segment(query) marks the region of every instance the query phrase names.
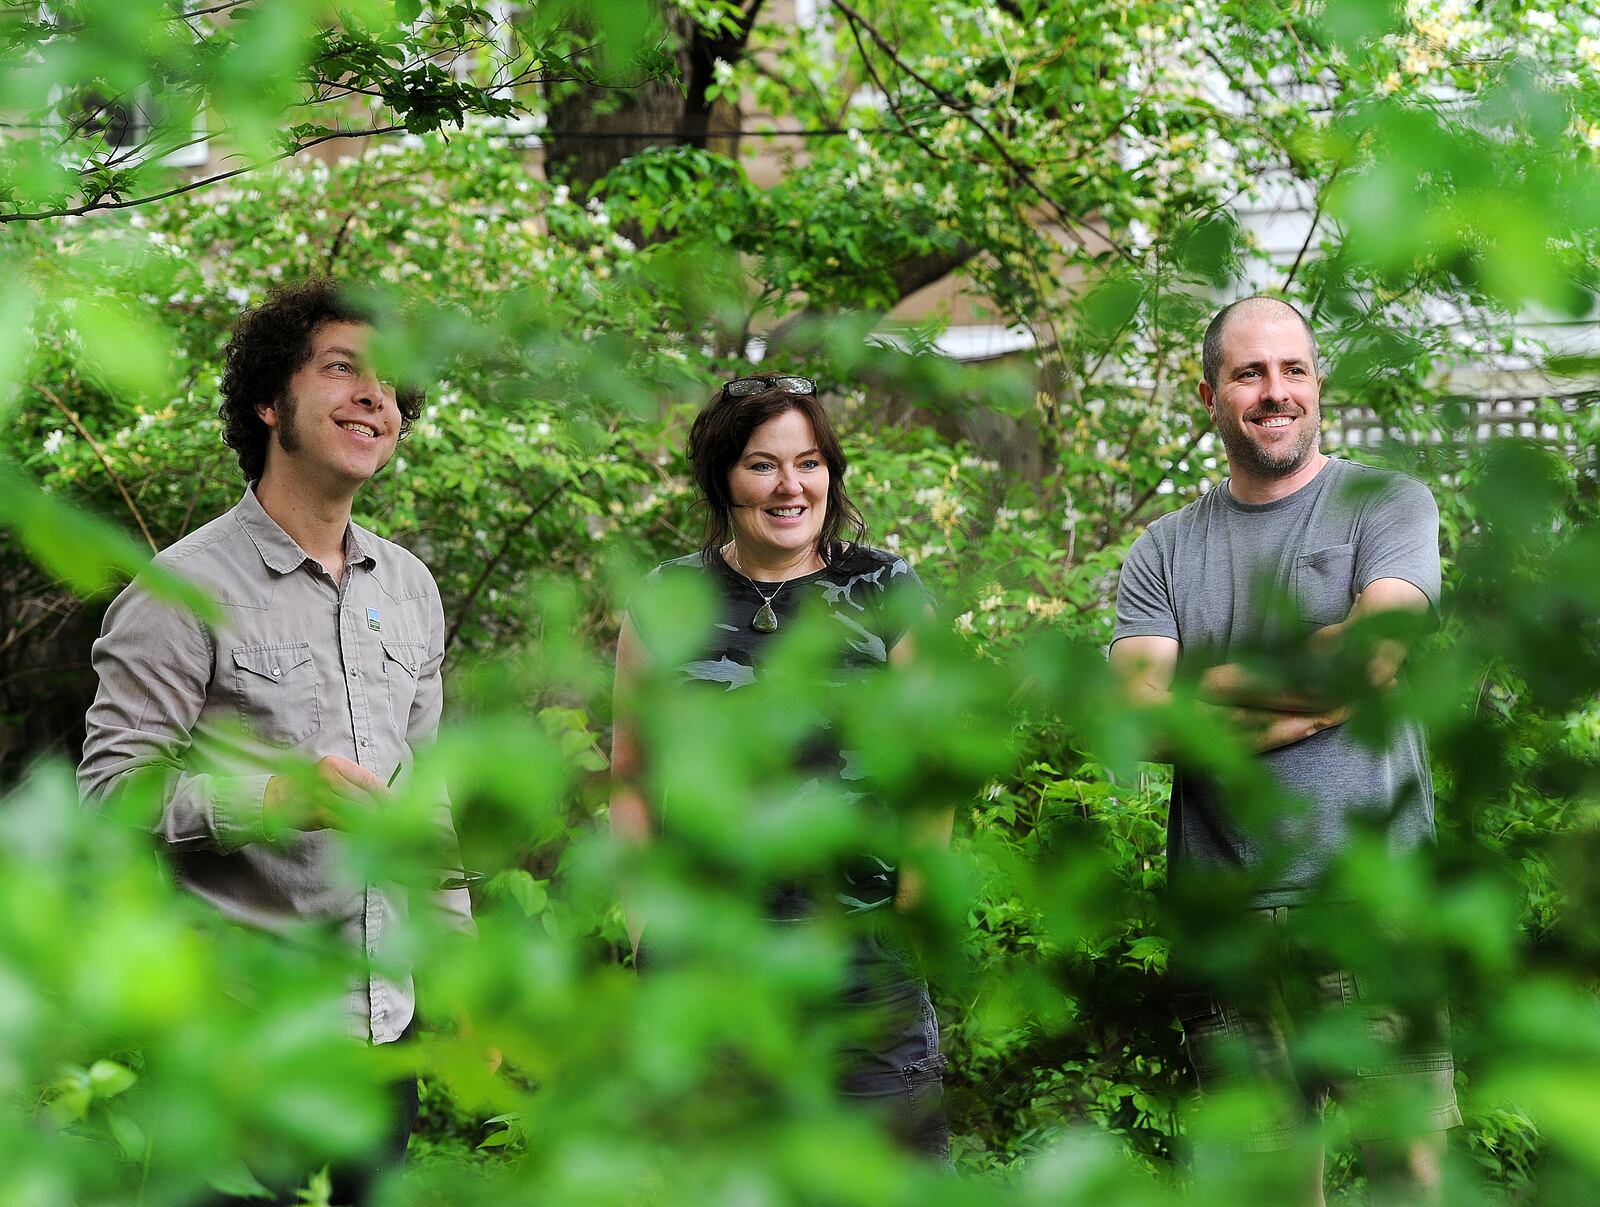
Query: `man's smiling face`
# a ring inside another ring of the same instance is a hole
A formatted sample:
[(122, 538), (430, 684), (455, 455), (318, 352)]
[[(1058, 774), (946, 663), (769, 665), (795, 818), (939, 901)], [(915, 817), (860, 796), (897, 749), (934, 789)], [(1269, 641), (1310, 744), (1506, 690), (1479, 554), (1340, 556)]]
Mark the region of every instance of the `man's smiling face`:
[(276, 432), (268, 451), (269, 470), (274, 463), (306, 479), (356, 486), (373, 476), (394, 453), (402, 421), (392, 387), (377, 378), (366, 358), (372, 331), (364, 322), (326, 322), (311, 333), (311, 357), (291, 376), (284, 399), (274, 406), (258, 408), (264, 422)]
[(1233, 474), (1268, 479), (1293, 475), (1317, 450), (1320, 422), (1320, 385), (1310, 338), (1300, 318), (1286, 308), (1265, 304), (1245, 307), (1230, 315), (1223, 330), (1217, 386), (1202, 383), (1201, 396), (1220, 433)]

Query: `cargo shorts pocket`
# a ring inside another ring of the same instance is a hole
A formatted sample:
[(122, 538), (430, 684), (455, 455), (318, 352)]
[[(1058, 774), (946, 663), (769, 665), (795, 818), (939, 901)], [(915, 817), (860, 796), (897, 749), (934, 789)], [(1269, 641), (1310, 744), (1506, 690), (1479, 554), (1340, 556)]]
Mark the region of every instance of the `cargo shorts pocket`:
[(1419, 1034), (1405, 1014), (1373, 999), (1362, 977), (1353, 971), (1340, 974), (1343, 1005), (1360, 1013), (1370, 1049), (1354, 1067), (1359, 1078), (1384, 1078), (1419, 1075), (1428, 1076), (1453, 1074), (1454, 1063), (1450, 1040), (1450, 1023), (1447, 1009), (1440, 1005), (1431, 1021), (1432, 1027), (1427, 1033)]
[(906, 1140), (914, 1150), (942, 1160), (949, 1159), (949, 1131), (943, 1104), (943, 1080), (948, 1061), (944, 1055), (936, 1053), (904, 1067), (907, 1095)]
[(1181, 992), (1175, 995), (1174, 1008), (1182, 1029), (1185, 1048), (1197, 1079), (1203, 1088), (1212, 1084), (1227, 1073), (1238, 1055), (1237, 1051), (1244, 1029), (1237, 1018), (1231, 1018), (1215, 995), (1208, 992)]
[(240, 720), (247, 730), (263, 740), (281, 746), (293, 745), (321, 731), (320, 686), (309, 643), (302, 642), (235, 647), (232, 652)]

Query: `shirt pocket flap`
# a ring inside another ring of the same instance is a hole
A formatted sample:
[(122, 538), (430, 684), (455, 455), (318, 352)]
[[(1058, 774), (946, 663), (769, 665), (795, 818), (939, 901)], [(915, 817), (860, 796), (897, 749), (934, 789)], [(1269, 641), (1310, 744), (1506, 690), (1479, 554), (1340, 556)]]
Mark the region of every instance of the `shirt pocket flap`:
[(418, 675), (424, 658), (425, 647), (422, 643), (398, 641), (384, 638), (382, 645), (386, 659), (400, 665), (413, 677)]
[(308, 643), (293, 643), (278, 645), (237, 647), (232, 651), (234, 663), (238, 668), (270, 680), (279, 681), (299, 667), (309, 663), (312, 657), (311, 649)]

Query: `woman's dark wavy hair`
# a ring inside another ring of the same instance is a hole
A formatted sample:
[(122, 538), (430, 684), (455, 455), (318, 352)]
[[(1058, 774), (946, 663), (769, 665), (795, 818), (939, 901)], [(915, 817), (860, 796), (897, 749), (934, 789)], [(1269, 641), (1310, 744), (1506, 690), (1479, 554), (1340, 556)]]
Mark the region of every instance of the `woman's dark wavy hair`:
[(810, 422), (819, 452), (830, 470), (826, 511), (816, 545), (817, 554), (830, 565), (866, 539), (866, 527), (858, 509), (843, 488), (848, 464), (825, 410), (816, 395), (799, 395), (775, 388), (743, 397), (730, 397), (720, 389), (696, 418), (691, 429), (688, 453), (705, 517), (705, 534), (702, 552), (707, 558), (732, 538), (729, 473), (741, 457), (753, 431), (763, 423), (792, 409), (802, 412)]
[[(264, 471), (270, 430), (257, 414), (257, 406), (281, 404), (287, 395), (290, 379), (310, 359), (313, 334), (326, 322), (374, 323), (373, 313), (348, 298), (336, 282), (326, 277), (313, 277), (274, 289), (261, 304), (245, 311), (238, 319), (226, 349), (219, 410), (225, 443), (234, 450), (247, 482), (259, 479)], [(396, 390), (403, 439), (422, 410), (424, 391), (411, 385)]]

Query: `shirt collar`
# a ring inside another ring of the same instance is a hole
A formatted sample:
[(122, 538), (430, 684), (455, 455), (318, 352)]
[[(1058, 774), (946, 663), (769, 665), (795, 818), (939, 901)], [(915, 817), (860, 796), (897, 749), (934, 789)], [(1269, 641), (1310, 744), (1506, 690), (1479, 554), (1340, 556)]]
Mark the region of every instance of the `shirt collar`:
[[(235, 510), (240, 524), (257, 549), (265, 565), (276, 574), (288, 574), (312, 558), (271, 517), (259, 503), (252, 482)], [(344, 549), (347, 565), (372, 565), (375, 560), (370, 551), (371, 541), (361, 539), (369, 535), (352, 523), (347, 526)]]
[(344, 550), (347, 565), (364, 565), (368, 567), (375, 565), (376, 558), (370, 551), (374, 540), (373, 535), (352, 522), (347, 527)]

